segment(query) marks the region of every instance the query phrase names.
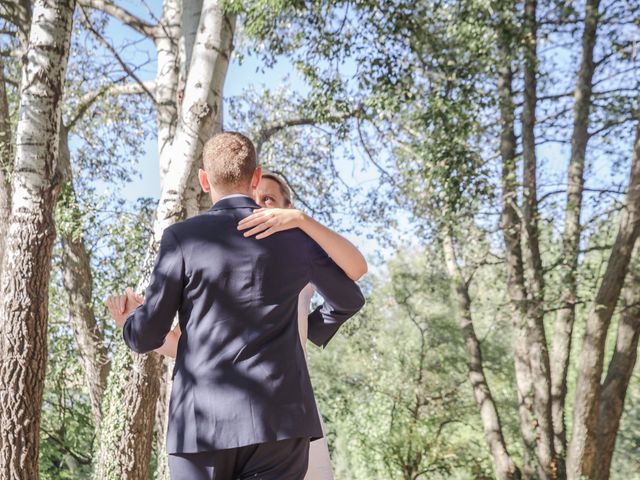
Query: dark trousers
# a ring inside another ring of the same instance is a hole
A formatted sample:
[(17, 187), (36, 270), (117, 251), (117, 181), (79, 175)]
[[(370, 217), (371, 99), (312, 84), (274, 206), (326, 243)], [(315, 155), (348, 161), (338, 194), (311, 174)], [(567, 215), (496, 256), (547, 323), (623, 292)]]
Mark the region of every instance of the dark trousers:
[(308, 468), (309, 448), (309, 438), (298, 438), (241, 447), (210, 452), (187, 453), (169, 454), (169, 467), (172, 480), (303, 480)]

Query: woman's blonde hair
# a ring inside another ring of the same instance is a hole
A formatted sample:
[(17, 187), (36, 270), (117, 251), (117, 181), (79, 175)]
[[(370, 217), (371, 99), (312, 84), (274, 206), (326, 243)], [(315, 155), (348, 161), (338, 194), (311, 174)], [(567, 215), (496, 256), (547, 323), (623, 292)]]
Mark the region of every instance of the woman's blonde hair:
[(278, 183), (280, 189), (282, 194), (286, 201), (288, 206), (292, 205), (292, 196), (291, 189), (286, 181), (279, 175), (275, 173), (265, 169), (262, 172), (262, 178), (267, 178), (272, 180)]

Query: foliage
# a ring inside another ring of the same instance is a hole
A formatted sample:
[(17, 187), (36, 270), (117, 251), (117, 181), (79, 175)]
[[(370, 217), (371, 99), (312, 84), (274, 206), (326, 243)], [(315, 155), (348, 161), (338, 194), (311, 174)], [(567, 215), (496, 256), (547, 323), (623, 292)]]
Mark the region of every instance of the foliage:
[[(373, 280), (366, 310), (323, 352), (310, 348), (310, 368), (319, 402), (329, 433), (338, 478), (368, 479), (491, 478), (491, 468), (467, 377), (464, 348), (452, 309), (448, 277), (433, 259), (438, 249), (429, 248), (402, 252), (388, 264), (388, 271)], [(494, 365), (499, 369), (510, 369), (504, 360)], [(487, 348), (502, 348), (488, 341)]]
[[(461, 266), (473, 275), (470, 287), (474, 324), (483, 349), (483, 364), (501, 417), (506, 442), (517, 463), (522, 457), (512, 359), (510, 311), (499, 218), (500, 198), (499, 124), (496, 84), (498, 70), (508, 64), (513, 68), (516, 125), (522, 112), (522, 6), (512, 0), (355, 0), (254, 0), (250, 2), (228, 1), (228, 7), (241, 14), (243, 41), (239, 57), (256, 59), (265, 73), (283, 59), (296, 68), (305, 82), (303, 86), (255, 87), (227, 101), (225, 128), (244, 131), (257, 141), (268, 128), (299, 119), (304, 124), (277, 130), (263, 141), (260, 163), (285, 175), (295, 190), (295, 204), (338, 229), (393, 242), (401, 253), (386, 259), (366, 286), (368, 305), (363, 313), (348, 324), (325, 352), (310, 347), (310, 368), (339, 479), (493, 478), (492, 465), (467, 377), (466, 358), (438, 244), (444, 228), (451, 229), (460, 247)], [(110, 96), (109, 87), (133, 80), (78, 20), (75, 25), (62, 120), (69, 124), (91, 92), (100, 92), (70, 132), (73, 183), (64, 187), (56, 215), (57, 231), (83, 237), (89, 250), (94, 284), (92, 304), (112, 356), (116, 332), (102, 306), (103, 296), (135, 283), (147, 244), (155, 200), (136, 197), (129, 189), (154, 133), (154, 106), (145, 95)], [(629, 165), (632, 124), (638, 117), (638, 5), (633, 0), (602, 0), (587, 166), (587, 185), (578, 278), (579, 294), (572, 358), (577, 359), (589, 302), (601, 277), (615, 233)], [(558, 272), (566, 193), (566, 171), (573, 117), (572, 111), (584, 2), (540, 1), (537, 141), (540, 243), (546, 283), (544, 304), (550, 318), (559, 305), (562, 279)], [(57, 246), (50, 286), (49, 356), (42, 424), (40, 470), (43, 479), (89, 478), (95, 430), (67, 316)], [(632, 378), (612, 469), (612, 478), (634, 478), (640, 471), (637, 458), (640, 384), (637, 370)], [(142, 39), (118, 45), (129, 67), (139, 75), (153, 65)], [(13, 124), (17, 119), (19, 61), (3, 58)], [(106, 14), (90, 13), (93, 26), (110, 41), (120, 36)], [(499, 55), (498, 28), (509, 30), (509, 56)], [(371, 181), (356, 185), (347, 181), (353, 172), (372, 172)], [(568, 378), (569, 399), (573, 399), (575, 369), (573, 364)], [(399, 235), (397, 228), (404, 220), (412, 237)], [(609, 356), (616, 338), (610, 335), (606, 349)]]

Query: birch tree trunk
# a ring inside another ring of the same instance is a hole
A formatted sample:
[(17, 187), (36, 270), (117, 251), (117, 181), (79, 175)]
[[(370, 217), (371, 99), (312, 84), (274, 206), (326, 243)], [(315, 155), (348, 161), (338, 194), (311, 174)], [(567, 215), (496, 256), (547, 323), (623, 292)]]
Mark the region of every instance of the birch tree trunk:
[[(173, 89), (173, 99), (178, 101), (173, 103), (174, 109), (170, 114), (174, 116), (173, 127), (166, 138), (173, 140), (177, 116), (181, 109), (181, 105), (185, 90), (180, 91), (180, 85), (184, 85), (188, 74), (202, 9), (202, 0), (187, 0), (179, 3), (182, 21), (181, 28), (173, 29), (172, 44), (173, 49), (171, 58), (172, 74), (165, 76), (165, 81), (170, 81)], [(155, 475), (155, 480), (170, 480), (166, 451), (166, 435), (170, 395), (172, 382), (171, 375), (173, 364), (171, 359), (163, 358), (160, 392), (158, 397), (155, 428), (157, 463)], [(186, 217), (190, 217), (199, 213), (197, 206), (198, 195), (201, 191), (197, 176), (199, 162), (194, 162), (192, 170), (192, 178), (188, 183), (184, 196), (184, 203)], [(161, 152), (161, 179), (163, 180), (170, 162), (171, 148), (164, 148)], [(180, 19), (175, 13), (171, 18), (171, 22), (179, 24)], [(168, 10), (176, 12), (175, 8)]]
[[(183, 102), (174, 139), (171, 146), (171, 159), (164, 182), (154, 227), (155, 237), (150, 247), (149, 259), (154, 257), (163, 229), (184, 218), (184, 196), (188, 178), (194, 164), (198, 160), (204, 143), (208, 138), (220, 106), (222, 88), (231, 52), (235, 19), (225, 14), (220, 1), (208, 0), (203, 3), (203, 10), (194, 47), (193, 59), (187, 80)], [(149, 459), (151, 450), (153, 421), (158, 398), (162, 362), (157, 354), (137, 355), (129, 352), (124, 344), (120, 344), (115, 359), (103, 408), (103, 418), (98, 439), (98, 455), (94, 477), (101, 480), (131, 479), (142, 480), (148, 478)]]
[(56, 168), (61, 105), (75, 0), (40, 0), (35, 2), (28, 48), (22, 73), (20, 99), (20, 120), (17, 127), (15, 167), (13, 180), (12, 211), (3, 260), (3, 270), (14, 274), (3, 276), (0, 288), (2, 293), (0, 305), (0, 443), (0, 480), (38, 479), (38, 465), (40, 413), (46, 368), (47, 346), (48, 287), (52, 249), (55, 233), (53, 213), (59, 187)]
[(171, 174), (166, 177), (154, 227), (156, 242), (160, 239), (165, 228), (185, 217), (184, 204), (184, 196), (195, 162), (199, 161), (204, 143), (210, 138), (216, 124), (222, 103), (222, 92), (233, 44), (233, 35), (235, 27), (235, 17), (223, 13), (222, 2), (210, 0), (203, 2), (202, 14), (189, 71), (178, 125), (172, 145), (170, 170)]
[(157, 52), (156, 96), (158, 152), (159, 156), (161, 182), (163, 182), (169, 167), (171, 150), (171, 145), (175, 132), (178, 116), (177, 98), (178, 94), (178, 81), (180, 70), (179, 46), (181, 31), (180, 23), (181, 17), (181, 2), (177, 0), (163, 0), (163, 10), (156, 36), (154, 40)]
[(182, 19), (184, 44), (185, 58), (185, 65), (187, 72), (190, 67), (192, 58), (193, 49), (197, 33), (197, 29), (203, 6), (203, 0), (183, 0), (182, 5)]
[(640, 230), (640, 122), (637, 127), (630, 176), (624, 210), (621, 215), (618, 233), (608, 261), (606, 269), (587, 320), (585, 336), (579, 359), (575, 401), (573, 413), (573, 424), (572, 435), (567, 458), (567, 475), (570, 480), (579, 479), (581, 475), (593, 478), (595, 468), (598, 415), (600, 404), (600, 381), (603, 369), (604, 349), (607, 331), (624, 282), (633, 249)]
[(468, 290), (468, 285), (463, 277), (462, 272), (457, 260), (453, 239), (449, 232), (445, 236), (443, 245), (446, 264), (452, 285), (452, 289), (457, 301), (457, 314), (460, 327), (465, 343), (467, 354), (467, 364), (470, 381), (483, 425), (486, 440), (492, 456), (497, 480), (518, 480), (522, 477), (520, 471), (509, 454), (504, 439), (499, 415), (484, 373), (480, 343), (475, 332), (471, 312), (471, 301)]
[(587, 0), (585, 14), (584, 29), (582, 39), (582, 55), (574, 97), (574, 117), (571, 144), (571, 155), (568, 172), (567, 200), (562, 241), (561, 264), (562, 278), (561, 307), (558, 311), (555, 319), (551, 361), (551, 376), (552, 412), (555, 449), (559, 456), (565, 456), (566, 450), (565, 404), (567, 389), (566, 384), (570, 355), (577, 297), (577, 285), (576, 276), (581, 230), (580, 218), (582, 209), (582, 199), (584, 184), (584, 169), (587, 144), (589, 136), (589, 116), (592, 94), (592, 81), (595, 68), (593, 56), (597, 33), (599, 0)]
[(629, 273), (626, 286), (622, 295), (623, 302), (617, 331), (616, 346), (608, 368), (607, 374), (602, 386), (599, 406), (597, 444), (597, 457), (593, 477), (600, 480), (608, 480), (610, 475), (610, 469), (621, 418), (630, 379), (636, 363), (640, 333), (640, 265), (636, 258), (635, 264)]

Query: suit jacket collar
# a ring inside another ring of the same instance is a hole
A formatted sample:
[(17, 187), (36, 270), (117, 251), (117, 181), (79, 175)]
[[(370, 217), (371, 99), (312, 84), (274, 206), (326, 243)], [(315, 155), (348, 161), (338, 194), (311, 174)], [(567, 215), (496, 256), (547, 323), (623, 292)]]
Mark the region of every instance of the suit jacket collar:
[(252, 199), (248, 197), (244, 196), (235, 196), (221, 199), (214, 205), (208, 211), (214, 211), (227, 209), (248, 208), (260, 208), (258, 204)]

